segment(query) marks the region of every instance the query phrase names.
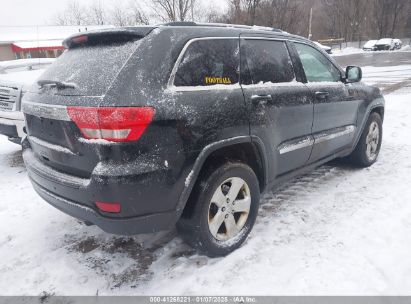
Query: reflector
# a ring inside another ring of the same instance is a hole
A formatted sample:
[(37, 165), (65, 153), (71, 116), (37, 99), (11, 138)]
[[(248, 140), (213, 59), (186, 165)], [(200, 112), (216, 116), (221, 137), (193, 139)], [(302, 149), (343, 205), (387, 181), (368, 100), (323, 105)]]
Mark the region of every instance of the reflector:
[(98, 202), (96, 202), (96, 205), (100, 211), (111, 213), (119, 213), (121, 210), (121, 205), (118, 203), (99, 202)]

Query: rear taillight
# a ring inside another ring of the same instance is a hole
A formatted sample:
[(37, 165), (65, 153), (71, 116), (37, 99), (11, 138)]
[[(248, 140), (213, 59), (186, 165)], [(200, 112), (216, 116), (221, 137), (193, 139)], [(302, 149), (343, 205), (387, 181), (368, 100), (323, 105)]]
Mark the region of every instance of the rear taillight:
[(155, 112), (154, 108), (148, 107), (104, 107), (100, 108), (90, 107), (67, 107), (67, 110), (70, 117), (80, 130), (83, 136), (87, 139), (104, 139), (108, 141), (119, 142), (125, 142), (138, 140), (142, 135), (152, 120)]

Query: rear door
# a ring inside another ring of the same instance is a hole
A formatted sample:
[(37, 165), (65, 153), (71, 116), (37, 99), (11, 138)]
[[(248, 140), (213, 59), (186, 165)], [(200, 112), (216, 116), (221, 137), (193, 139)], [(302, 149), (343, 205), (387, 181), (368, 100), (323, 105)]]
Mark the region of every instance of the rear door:
[(250, 129), (251, 135), (258, 137), (264, 142), (270, 165), (271, 178), (281, 175), (305, 165), (309, 158), (313, 143), (311, 132), (313, 120), (313, 104), (310, 98), (310, 92), (295, 74), (292, 60), (289, 53), (286, 40), (244, 36), (240, 38), (241, 52), (241, 84), (250, 114)]
[(358, 105), (360, 101), (354, 98), (350, 92), (347, 84), (343, 83), (340, 69), (333, 64), (324, 54), (315, 48), (309, 45), (295, 42), (294, 44), (305, 73), (307, 83), (305, 84), (311, 92), (314, 102), (314, 119), (312, 131), (315, 143), (313, 149), (310, 159), (310, 163), (327, 157), (350, 146), (354, 137), (356, 126)]

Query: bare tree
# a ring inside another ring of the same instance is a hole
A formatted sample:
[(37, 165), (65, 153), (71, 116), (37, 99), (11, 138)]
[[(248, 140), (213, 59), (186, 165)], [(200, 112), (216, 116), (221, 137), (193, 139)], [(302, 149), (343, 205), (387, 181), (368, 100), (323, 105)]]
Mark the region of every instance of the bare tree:
[(130, 15), (130, 22), (135, 25), (141, 24), (146, 25), (148, 25), (150, 22), (149, 18), (146, 14), (141, 8), (138, 2), (138, 0), (133, 0), (129, 3)]
[(379, 37), (392, 37), (399, 30), (398, 27), (400, 22), (405, 25), (407, 17), (407, 10), (409, 15), (410, 1), (398, 0), (374, 0), (375, 3), (374, 8), (374, 16)]
[(76, 0), (70, 0), (72, 1), (68, 2), (67, 11), (72, 21), (70, 22), (76, 25), (82, 25), (86, 21), (86, 17), (84, 9), (81, 6)]
[(101, 2), (101, 0), (95, 0), (90, 6), (88, 10), (88, 19), (89, 23), (98, 25), (102, 25), (106, 23), (106, 11)]
[(127, 8), (120, 2), (116, 2), (110, 13), (112, 24), (118, 26), (124, 26), (129, 25), (129, 16)]
[(55, 23), (59, 25), (82, 25), (88, 23), (87, 21), (87, 17), (85, 13), (85, 9), (75, 0), (71, 0), (70, 3), (69, 1), (63, 11), (56, 14), (55, 19)]
[(248, 18), (247, 23), (251, 25), (254, 25), (256, 21), (257, 9), (258, 9), (261, 2), (261, 0), (244, 0), (247, 14)]
[(152, 0), (152, 7), (155, 13), (159, 18), (165, 22), (182, 21), (186, 21), (195, 17), (193, 15), (194, 7), (196, 4), (196, 0)]
[(151, 3), (151, 11), (143, 10), (140, 5), (142, 1), (138, 0), (117, 1), (112, 8), (105, 7), (103, 0), (96, 0), (88, 7), (80, 5), (79, 0), (71, 0), (63, 9), (54, 16), (54, 24), (61, 25), (112, 24), (119, 26), (149, 24), (149, 14), (165, 22), (175, 21), (200, 20), (204, 21), (267, 26), (280, 28), (286, 31), (304, 36), (308, 36), (309, 12), (313, 7), (313, 39), (336, 38), (343, 38), (347, 41), (374, 39), (384, 37), (402, 37), (411, 36), (411, 0), (225, 0), (228, 6), (227, 12), (221, 12), (210, 4), (206, 5), (197, 0), (144, 0)]

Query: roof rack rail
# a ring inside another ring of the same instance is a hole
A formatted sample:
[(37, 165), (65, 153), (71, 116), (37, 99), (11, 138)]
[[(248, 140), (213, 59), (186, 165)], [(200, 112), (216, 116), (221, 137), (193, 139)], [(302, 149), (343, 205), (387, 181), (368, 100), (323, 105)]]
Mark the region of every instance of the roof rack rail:
[(219, 27), (226, 27), (237, 28), (250, 29), (267, 31), (282, 32), (284, 32), (282, 30), (274, 28), (261, 26), (253, 26), (236, 24), (220, 23), (198, 23), (190, 21), (184, 21), (182, 22), (171, 22), (163, 24), (161, 25), (168, 26), (198, 26)]
[(161, 24), (161, 25), (166, 26), (196, 26), (197, 24), (197, 23), (190, 21), (173, 21), (175, 22), (170, 22)]

